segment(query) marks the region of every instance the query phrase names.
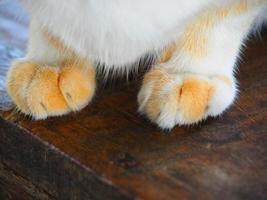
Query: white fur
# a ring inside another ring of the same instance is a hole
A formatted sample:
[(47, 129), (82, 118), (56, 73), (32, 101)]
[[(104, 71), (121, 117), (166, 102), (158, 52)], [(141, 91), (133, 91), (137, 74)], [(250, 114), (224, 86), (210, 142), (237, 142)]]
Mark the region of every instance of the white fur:
[[(204, 9), (213, 0), (194, 0), (188, 1), (166, 0), (97, 0), (71, 0), (67, 1), (63, 0), (34, 0), (22, 0), (30, 12), (35, 22), (33, 25), (39, 28), (44, 27), (57, 36), (67, 45), (77, 51), (80, 55), (88, 57), (94, 61), (99, 61), (109, 66), (121, 67), (132, 63), (148, 52), (157, 51), (165, 46), (171, 41), (176, 40), (181, 33), (188, 20), (193, 17), (200, 9)], [(29, 47), (38, 50), (35, 46)], [(38, 39), (34, 42), (38, 43)]]
[[(193, 0), (189, 1), (173, 0), (79, 0), (33, 0), (22, 0), (32, 16), (32, 30), (30, 39), (29, 51), (46, 51), (45, 54), (50, 53), (48, 49), (42, 50), (44, 45), (41, 41), (39, 33), (43, 27), (62, 40), (68, 46), (75, 50), (79, 55), (87, 57), (91, 60), (105, 64), (108, 67), (123, 67), (128, 66), (140, 58), (146, 53), (151, 52), (158, 51), (171, 42), (177, 40), (182, 33), (186, 25), (195, 18), (203, 10), (224, 5), (237, 0)], [(249, 15), (244, 17), (245, 24), (234, 24), (233, 28), (221, 30), (218, 25), (218, 33), (226, 38), (229, 30), (231, 35), (237, 34), (234, 42), (238, 45), (231, 45), (227, 48), (221, 49), (224, 53), (230, 51), (237, 51), (244, 36), (249, 30), (247, 26), (256, 17), (257, 11)], [(217, 40), (216, 33), (213, 33), (216, 42), (209, 43), (217, 45)], [(227, 26), (227, 21), (220, 25), (223, 27)], [(43, 57), (50, 57), (45, 55)]]
[[(187, 25), (195, 20), (204, 10), (214, 9), (239, 0), (124, 0), (21, 0), (31, 14), (31, 31), (28, 52), (26, 59), (33, 60), (42, 63), (56, 63), (62, 56), (51, 46), (44, 39), (42, 33), (43, 29), (47, 30), (55, 36), (62, 40), (66, 46), (72, 48), (77, 54), (94, 62), (99, 62), (105, 65), (106, 70), (112, 68), (129, 70), (129, 67), (147, 53), (155, 53), (159, 52), (166, 46), (172, 42), (177, 40), (183, 33)], [(266, 14), (266, 10), (264, 6), (260, 6), (239, 16), (231, 16), (215, 25), (211, 30), (205, 30), (209, 38), (207, 46), (208, 51), (208, 55), (202, 58), (194, 58), (184, 52), (176, 52), (176, 54), (169, 62), (161, 64), (162, 67), (171, 68), (179, 73), (176, 78), (182, 77), (187, 73), (191, 73), (209, 77), (220, 75), (226, 76), (233, 80), (234, 67), (236, 62), (243, 42), (251, 29), (253, 22), (259, 22)], [(218, 92), (211, 101), (207, 115), (218, 115), (224, 110), (233, 102), (236, 91), (235, 86), (229, 89), (225, 86), (221, 86), (217, 79), (214, 84), (218, 86)], [(157, 121), (160, 126), (169, 128), (177, 124), (183, 124), (183, 120), (178, 113), (173, 113), (163, 110), (168, 109), (166, 104)], [(139, 95), (140, 110), (142, 110), (150, 94), (151, 86), (148, 85), (143, 87)], [(248, 0), (249, 3), (255, 4), (261, 0)]]

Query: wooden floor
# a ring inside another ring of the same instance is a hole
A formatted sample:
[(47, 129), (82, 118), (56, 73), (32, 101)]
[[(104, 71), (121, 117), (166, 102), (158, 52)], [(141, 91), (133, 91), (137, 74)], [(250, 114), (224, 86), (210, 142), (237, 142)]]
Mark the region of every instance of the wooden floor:
[(0, 199), (133, 199), (158, 200), (196, 199), (205, 200), (214, 199), (218, 200), (233, 199), (248, 200), (267, 199), (267, 31), (262, 31), (262, 39), (256, 38), (251, 39), (245, 52), (237, 74), (240, 85), (240, 94), (234, 105), (222, 116), (191, 127), (177, 127), (170, 133), (163, 132), (137, 113), (136, 95), (140, 86), (140, 77), (125, 84), (116, 84), (112, 86), (100, 87), (92, 104), (80, 112), (63, 117), (50, 119), (43, 121), (34, 121), (14, 111), (4, 89), (4, 75), (12, 58), (22, 56), (25, 46), (27, 31), (27, 20), (22, 13), (20, 22), (14, 21), (21, 12), (13, 1), (0, 5), (0, 183)]

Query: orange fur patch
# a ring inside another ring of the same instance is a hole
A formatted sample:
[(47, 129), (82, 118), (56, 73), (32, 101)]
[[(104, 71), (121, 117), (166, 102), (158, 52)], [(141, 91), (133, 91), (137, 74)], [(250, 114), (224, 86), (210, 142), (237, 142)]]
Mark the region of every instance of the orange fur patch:
[(151, 81), (156, 80), (162, 82), (163, 85), (165, 83), (170, 80), (168, 79), (170, 78), (168, 73), (163, 69), (153, 69), (151, 70), (147, 73), (145, 74), (143, 82), (145, 84)]
[(76, 63), (70, 63), (66, 64), (66, 62), (63, 66), (60, 76), (59, 81), (59, 86), (65, 99), (70, 107), (74, 110), (78, 110), (86, 104), (90, 101), (93, 96), (95, 89), (95, 72), (92, 66), (86, 66), (85, 68), (84, 64), (79, 64), (77, 67)]
[(38, 117), (45, 117), (50, 114), (54, 115), (52, 114), (62, 113), (69, 109), (67, 104), (64, 99), (58, 86), (58, 73), (54, 68), (50, 67), (46, 67), (44, 68), (40, 68), (31, 82), (29, 89), (28, 88), (27, 102), (33, 114)]
[(172, 76), (162, 69), (153, 69), (146, 74), (144, 80), (143, 84), (147, 84), (152, 83), (152, 90), (146, 106), (145, 110), (148, 116), (152, 120), (156, 120), (164, 105), (166, 110), (163, 112), (180, 112), (187, 123), (193, 123), (199, 121), (204, 115), (208, 105), (210, 97), (213, 95), (215, 88), (209, 82), (205, 80), (199, 79), (192, 75), (188, 76), (188, 74), (181, 85), (175, 85), (169, 93), (162, 95), (163, 88), (170, 82), (172, 81)]
[(160, 57), (160, 63), (163, 63), (168, 61), (172, 58), (173, 54), (177, 49), (177, 45), (176, 44), (173, 44), (169, 45), (169, 47), (165, 49), (162, 53)]
[(248, 2), (246, 0), (242, 0), (237, 3), (232, 4), (224, 7), (215, 9), (208, 11), (202, 15), (194, 22), (187, 27), (184, 34), (183, 38), (179, 41), (178, 46), (181, 50), (182, 51), (186, 52), (195, 57), (201, 57), (207, 55), (207, 42), (208, 44), (207, 30), (211, 30), (214, 26), (225, 18), (230, 16), (234, 16), (239, 15), (249, 10)]
[(65, 64), (67, 62), (72, 62), (73, 64), (74, 60), (77, 64), (83, 63), (85, 62), (85, 58), (83, 58), (76, 53), (72, 48), (66, 46), (63, 41), (59, 40), (61, 39), (53, 35), (47, 31), (43, 31), (43, 34), (45, 38), (46, 38), (48, 42), (51, 46), (59, 51), (63, 57), (64, 57), (68, 60), (64, 60)]
[(33, 63), (27, 62), (18, 62), (12, 65), (7, 76), (7, 89), (8, 93), (12, 98), (13, 102), (19, 107), (22, 112), (27, 113), (30, 111), (26, 102), (27, 90), (31, 81), (35, 74), (37, 69), (37, 65)]
[(213, 88), (207, 81), (203, 80), (192, 79), (188, 78), (190, 79), (185, 79), (180, 91), (177, 95), (177, 99), (179, 102), (183, 115), (188, 122), (194, 122), (200, 120), (203, 116), (209, 101), (211, 95), (213, 91)]
[(43, 34), (44, 36), (47, 40), (53, 47), (61, 52), (61, 53), (66, 54), (74, 55), (75, 54), (73, 50), (70, 48), (66, 47), (62, 41), (58, 38), (54, 36), (50, 33), (47, 31), (43, 31)]
[(161, 56), (160, 62), (165, 62), (171, 59), (175, 51), (185, 52), (192, 56), (199, 58), (200, 57), (206, 56), (208, 52), (207, 45), (208, 42), (207, 31), (213, 28), (214, 26), (225, 18), (231, 16), (236, 16), (243, 13), (248, 11), (250, 8), (254, 8), (248, 2), (247, 0), (240, 0), (239, 2), (219, 8), (217, 8), (207, 11), (199, 17), (193, 22), (187, 26), (183, 35), (173, 46), (173, 44), (164, 50)]

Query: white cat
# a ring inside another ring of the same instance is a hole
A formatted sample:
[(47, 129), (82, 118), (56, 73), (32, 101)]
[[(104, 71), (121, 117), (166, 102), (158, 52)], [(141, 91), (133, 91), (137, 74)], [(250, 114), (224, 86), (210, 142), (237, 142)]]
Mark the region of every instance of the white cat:
[(30, 34), (27, 54), (25, 58), (14, 63), (9, 71), (7, 79), (7, 88), (9, 94), (19, 110), (24, 113), (32, 116), (36, 119), (44, 119), (50, 116), (62, 115), (72, 111), (79, 110), (86, 106), (92, 98), (95, 91), (95, 78), (96, 62), (104, 64), (107, 71), (112, 68), (125, 71), (129, 71), (133, 63), (137, 62), (147, 53), (155, 54), (158, 58), (156, 64), (145, 75), (141, 89), (138, 95), (139, 111), (146, 114), (151, 121), (157, 123), (162, 129), (170, 129), (177, 125), (190, 124), (198, 122), (209, 116), (218, 116), (233, 102), (236, 95), (236, 88), (234, 76), (234, 68), (242, 45), (252, 27), (260, 23), (266, 14), (267, 0), (135, 0), (21, 0), (31, 15)]

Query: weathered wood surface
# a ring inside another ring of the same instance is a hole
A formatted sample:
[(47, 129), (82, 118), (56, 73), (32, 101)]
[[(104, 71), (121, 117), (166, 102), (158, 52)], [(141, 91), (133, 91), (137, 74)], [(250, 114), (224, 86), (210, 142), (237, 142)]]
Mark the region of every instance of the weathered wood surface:
[(6, 188), (9, 183), (15, 188), (19, 188), (18, 182), (29, 186), (23, 188), (25, 195), (35, 199), (57, 198), (62, 199), (132, 199), (136, 198), (145, 199), (201, 199), (205, 200), (212, 199), (220, 200), (231, 199), (267, 199), (267, 71), (267, 30), (262, 33), (262, 39), (253, 38), (243, 56), (244, 60), (239, 68), (238, 77), (241, 93), (235, 104), (221, 118), (211, 119), (194, 127), (177, 127), (170, 133), (165, 133), (159, 130), (136, 112), (137, 108), (136, 95), (140, 85), (140, 80), (134, 80), (127, 83), (116, 84), (111, 87), (100, 87), (92, 104), (80, 112), (59, 118), (53, 118), (43, 121), (34, 121), (14, 111), (10, 106), (10, 102), (5, 93), (3, 84), (4, 74), (11, 58), (19, 54), (17, 49), (24, 49), (25, 44), (17, 45), (9, 44), (7, 40), (0, 50), (0, 161), (0, 186)]

